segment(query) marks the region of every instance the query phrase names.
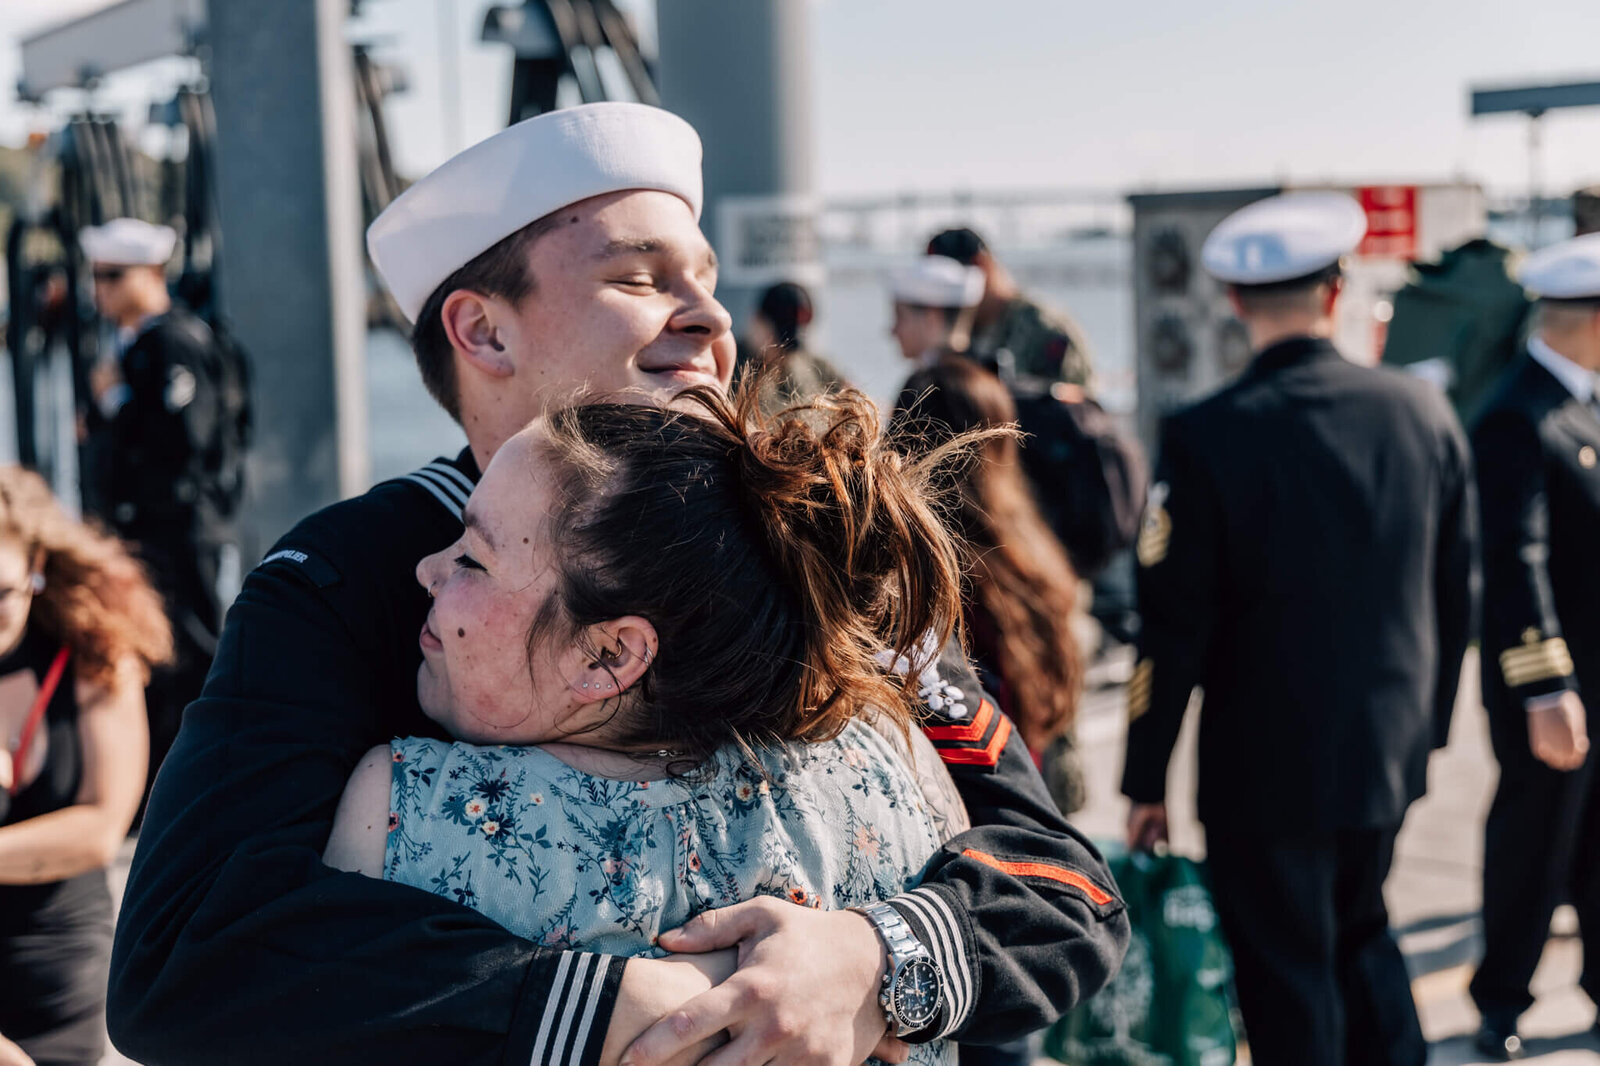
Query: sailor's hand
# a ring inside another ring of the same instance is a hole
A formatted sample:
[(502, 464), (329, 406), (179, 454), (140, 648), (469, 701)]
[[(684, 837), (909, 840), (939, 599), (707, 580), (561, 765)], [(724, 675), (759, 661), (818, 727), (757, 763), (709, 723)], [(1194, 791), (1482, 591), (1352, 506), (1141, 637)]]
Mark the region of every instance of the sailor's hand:
[(1584, 763), (1589, 747), (1584, 704), (1576, 693), (1567, 690), (1554, 699), (1531, 702), (1527, 713), (1530, 748), (1535, 757), (1553, 769), (1560, 771), (1574, 771)]
[(645, 1032), (623, 1053), (621, 1066), (664, 1066), (688, 1046), (725, 1029), (731, 1042), (702, 1060), (705, 1066), (859, 1066), (871, 1053), (905, 1054), (905, 1045), (887, 1039), (887, 1024), (877, 997), (885, 964), (885, 949), (869, 920), (854, 911), (818, 911), (767, 896), (699, 915), (680, 929), (661, 934), (657, 942), (668, 951), (693, 953), (738, 946), (738, 969), (730, 978), (675, 1010)]
[(1126, 840), (1129, 851), (1153, 851), (1157, 845), (1168, 842), (1168, 818), (1164, 803), (1133, 803), (1129, 811)]

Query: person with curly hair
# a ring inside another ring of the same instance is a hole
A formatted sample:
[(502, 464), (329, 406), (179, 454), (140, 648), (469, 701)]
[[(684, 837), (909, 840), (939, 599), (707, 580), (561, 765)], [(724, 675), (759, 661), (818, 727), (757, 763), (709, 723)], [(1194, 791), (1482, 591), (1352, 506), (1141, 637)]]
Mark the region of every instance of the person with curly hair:
[(98, 1063), (105, 1050), (104, 1010), (112, 931), (112, 907), (106, 875), (139, 805), (145, 779), (147, 736), (143, 690), (151, 667), (171, 658), (172, 638), (159, 595), (119, 541), (66, 515), (41, 477), (19, 467), (0, 468), (0, 753), (0, 989), (0, 1065)]

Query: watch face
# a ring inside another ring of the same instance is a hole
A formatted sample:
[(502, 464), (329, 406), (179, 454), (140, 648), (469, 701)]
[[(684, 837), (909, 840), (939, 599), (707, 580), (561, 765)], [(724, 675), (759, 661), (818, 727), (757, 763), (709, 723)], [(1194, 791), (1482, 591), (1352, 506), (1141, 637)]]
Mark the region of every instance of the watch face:
[(941, 992), (938, 970), (927, 958), (914, 958), (898, 974), (893, 993), (894, 1013), (904, 1027), (912, 1030), (922, 1028), (933, 1020), (940, 1006)]

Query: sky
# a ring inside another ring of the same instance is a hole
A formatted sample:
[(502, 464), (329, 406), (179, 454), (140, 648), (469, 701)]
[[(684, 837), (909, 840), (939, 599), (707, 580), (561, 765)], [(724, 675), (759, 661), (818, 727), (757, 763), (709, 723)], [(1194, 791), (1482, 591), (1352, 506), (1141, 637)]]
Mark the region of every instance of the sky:
[[(1095, 4), (1063, 0), (798, 0), (808, 5), (818, 188), (824, 195), (1059, 187), (1116, 190), (1331, 180), (1362, 182), (1476, 180), (1494, 192), (1522, 194), (1529, 185), (1528, 123), (1517, 114), (1472, 120), (1467, 116), (1468, 86), (1600, 79), (1600, 4), (1593, 0), (1348, 0), (1336, 6), (1276, 0), (1159, 0)], [(353, 33), (407, 68), (412, 89), (393, 101), (389, 116), (401, 169), (418, 173), (503, 125), (509, 88), (510, 54), (476, 41), (486, 0), (370, 0)], [(1600, 183), (1600, 108), (1552, 112), (1542, 120), (1541, 182), (1546, 193), (1563, 194), (1580, 184)], [(105, 0), (3, 0), (0, 4), (0, 86), (16, 83), (21, 37), (78, 13), (106, 6)], [(143, 117), (143, 101), (170, 90), (185, 73), (181, 64), (162, 64), (114, 78), (98, 102)], [(0, 100), (0, 143), (16, 144), (49, 118)], [(652, 35), (654, 0), (621, 0)], [(441, 71), (459, 71), (448, 88)]]

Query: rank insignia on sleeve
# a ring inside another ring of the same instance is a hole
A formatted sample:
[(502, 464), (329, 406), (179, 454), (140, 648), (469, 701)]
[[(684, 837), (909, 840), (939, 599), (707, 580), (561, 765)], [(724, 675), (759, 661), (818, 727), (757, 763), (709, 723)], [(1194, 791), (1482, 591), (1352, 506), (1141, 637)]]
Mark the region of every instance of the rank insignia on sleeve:
[(1103, 913), (1122, 906), (1114, 894), (1081, 872), (1053, 863), (1030, 860), (1007, 860), (973, 848), (963, 850), (963, 856), (975, 860), (1011, 876), (1044, 879), (1073, 890), (1084, 897)]
[(970, 721), (952, 725), (924, 725), (924, 733), (933, 744), (941, 759), (948, 765), (977, 767), (991, 770), (997, 766), (1013, 728), (1009, 719), (998, 711), (987, 699), (982, 699)]
[(1153, 676), (1153, 660), (1145, 658), (1138, 663), (1127, 685), (1126, 693), (1127, 699), (1127, 716), (1130, 723), (1143, 716), (1149, 709)]
[(1570, 676), (1575, 668), (1569, 650), (1563, 638), (1552, 638), (1541, 641), (1527, 642), (1525, 632), (1523, 644), (1506, 650), (1499, 655), (1499, 662), (1506, 685), (1513, 689), (1527, 684)]
[(1158, 564), (1166, 557), (1172, 530), (1171, 518), (1164, 506), (1170, 490), (1166, 482), (1156, 482), (1150, 488), (1145, 512), (1137, 542), (1136, 552), (1140, 565), (1147, 568)]

